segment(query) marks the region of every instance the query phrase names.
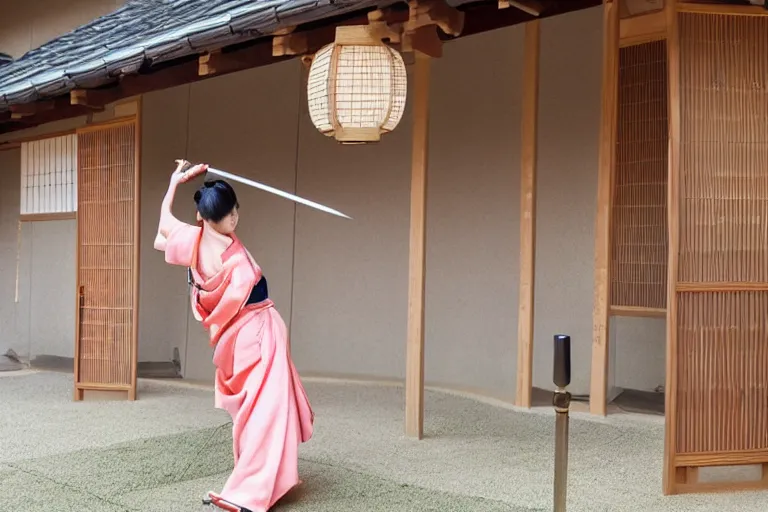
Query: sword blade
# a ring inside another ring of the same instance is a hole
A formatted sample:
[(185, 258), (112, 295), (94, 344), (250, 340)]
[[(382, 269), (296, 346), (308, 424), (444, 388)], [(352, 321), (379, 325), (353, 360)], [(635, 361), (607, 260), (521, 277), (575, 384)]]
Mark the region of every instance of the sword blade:
[(264, 184), (223, 171), (214, 168), (208, 167), (207, 172), (256, 188), (266, 191), (304, 205), (344, 218), (350, 219), (352, 218), (337, 210), (304, 198), (295, 195)]

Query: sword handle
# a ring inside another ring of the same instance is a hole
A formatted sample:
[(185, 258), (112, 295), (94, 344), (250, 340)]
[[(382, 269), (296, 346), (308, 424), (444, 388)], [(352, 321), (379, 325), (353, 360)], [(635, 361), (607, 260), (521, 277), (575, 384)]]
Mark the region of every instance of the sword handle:
[(185, 160), (183, 165), (180, 170), (183, 173), (189, 170), (193, 165), (191, 162)]

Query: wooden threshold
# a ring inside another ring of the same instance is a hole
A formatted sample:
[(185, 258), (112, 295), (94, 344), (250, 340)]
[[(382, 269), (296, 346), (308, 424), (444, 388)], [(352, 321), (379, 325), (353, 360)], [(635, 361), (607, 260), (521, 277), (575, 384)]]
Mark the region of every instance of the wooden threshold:
[(57, 213), (35, 214), (24, 214), (19, 216), (19, 221), (24, 222), (35, 222), (50, 221), (73, 220), (77, 218), (77, 212), (59, 212)]
[(757, 450), (726, 452), (696, 453), (685, 453), (677, 454), (675, 458), (675, 466), (680, 467), (724, 466), (747, 465), (764, 464), (768, 463), (768, 448), (761, 450)]
[(611, 316), (630, 317), (643, 317), (662, 318), (666, 317), (666, 309), (660, 308), (653, 308), (630, 306), (611, 306), (609, 313)]
[(75, 387), (80, 390), (87, 390), (110, 391), (130, 391), (131, 387), (130, 385), (99, 383), (76, 383)]
[(748, 463), (744, 464), (724, 464), (727, 465), (737, 465), (748, 466), (761, 465), (761, 479), (747, 480), (708, 481), (704, 482), (700, 481), (700, 471), (704, 466), (677, 466), (675, 469), (675, 479), (674, 494), (709, 493), (731, 492), (755, 490), (768, 490), (768, 463)]

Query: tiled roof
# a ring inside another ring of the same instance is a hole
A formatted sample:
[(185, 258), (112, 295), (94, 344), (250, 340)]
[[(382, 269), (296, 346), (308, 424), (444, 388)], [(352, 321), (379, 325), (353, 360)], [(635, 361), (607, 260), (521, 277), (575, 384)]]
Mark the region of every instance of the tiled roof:
[(0, 65), (0, 111), (7, 110), (8, 105), (25, 103), (66, 93), (77, 87), (94, 87), (111, 81), (117, 76), (136, 72), (148, 63), (152, 64), (271, 34), (279, 28), (306, 23), (371, 7), (388, 5), (395, 1), (361, 0), (129, 0), (123, 7), (29, 52), (14, 62)]

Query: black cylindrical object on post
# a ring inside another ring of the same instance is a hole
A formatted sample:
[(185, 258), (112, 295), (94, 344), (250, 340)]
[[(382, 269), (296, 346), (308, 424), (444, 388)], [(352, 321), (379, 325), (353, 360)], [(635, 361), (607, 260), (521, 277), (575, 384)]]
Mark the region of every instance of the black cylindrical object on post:
[(570, 384), (571, 378), (571, 361), (570, 336), (564, 335), (554, 335), (554, 364), (553, 381), (556, 386), (560, 388), (565, 388)]
[(553, 379), (556, 389), (553, 395), (553, 404), (556, 414), (555, 449), (554, 500), (553, 512), (566, 512), (567, 490), (568, 455), (569, 408), (572, 395), (565, 389), (570, 383), (571, 377), (571, 361), (570, 336), (564, 335), (554, 335), (554, 356)]

